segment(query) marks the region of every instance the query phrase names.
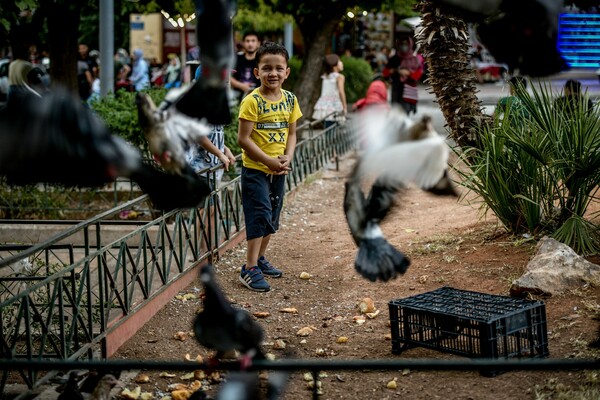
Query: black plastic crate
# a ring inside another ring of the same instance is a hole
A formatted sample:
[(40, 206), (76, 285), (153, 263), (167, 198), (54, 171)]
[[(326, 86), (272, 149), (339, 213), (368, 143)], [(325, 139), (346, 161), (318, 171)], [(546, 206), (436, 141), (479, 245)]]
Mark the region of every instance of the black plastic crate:
[(392, 353), (399, 354), (406, 349), (418, 346), (474, 358), (541, 358), (549, 356), (545, 307), (543, 301), (534, 301), (462, 290), (446, 287), (437, 290), (389, 302), (392, 342)]

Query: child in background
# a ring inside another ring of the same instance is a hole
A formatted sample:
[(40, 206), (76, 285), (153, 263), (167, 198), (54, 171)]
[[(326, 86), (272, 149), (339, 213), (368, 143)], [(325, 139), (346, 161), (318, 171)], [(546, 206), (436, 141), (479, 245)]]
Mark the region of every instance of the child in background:
[[(337, 122), (343, 122), (347, 113), (347, 107), (345, 91), (345, 77), (340, 73), (343, 69), (343, 64), (339, 57), (335, 54), (329, 54), (325, 56), (325, 74), (321, 75), (322, 83), (321, 94), (314, 107), (313, 118), (317, 120), (327, 118), (324, 122), (325, 130)], [(329, 116), (334, 112), (343, 113), (343, 115), (333, 116)]]
[(282, 276), (282, 271), (276, 268), (264, 257), (271, 237), (279, 229), (279, 217), (282, 206), (285, 186), (285, 176), (289, 172), (296, 145), (296, 122), (302, 115), (296, 96), (292, 93), (281, 88), (291, 72), (288, 65), (289, 55), (284, 46), (269, 42), (261, 46), (256, 53), (257, 66), (254, 70), (255, 76), (259, 78), (261, 84), (242, 100), (239, 113), (238, 141), (243, 151), (243, 164), (241, 177), (242, 191), (242, 202), (246, 225), (247, 245), (247, 258), (240, 275), (240, 281), (249, 289), (261, 292), (270, 291), (270, 286), (263, 276), (276, 278)]
[[(211, 125), (211, 132), (208, 136), (203, 136), (197, 144), (191, 144), (186, 153), (186, 160), (195, 172), (197, 173), (205, 169), (217, 166), (219, 162), (223, 163), (224, 170), (228, 171), (229, 167), (235, 165), (235, 156), (225, 144), (224, 125)], [(215, 184), (221, 180), (224, 171), (219, 169), (216, 173), (216, 180)], [(195, 80), (200, 79), (202, 70), (200, 65), (195, 72)], [(206, 178), (213, 191), (215, 188), (210, 184), (208, 171), (201, 176)]]

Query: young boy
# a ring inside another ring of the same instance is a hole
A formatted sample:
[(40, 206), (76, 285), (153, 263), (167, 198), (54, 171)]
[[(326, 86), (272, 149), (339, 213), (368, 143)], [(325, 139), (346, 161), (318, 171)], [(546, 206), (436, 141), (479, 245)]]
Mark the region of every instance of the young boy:
[(270, 284), (265, 280), (264, 275), (275, 278), (280, 277), (283, 273), (268, 262), (264, 256), (271, 237), (279, 228), (279, 217), (282, 205), (285, 186), (285, 177), (290, 169), (290, 165), (296, 146), (296, 122), (302, 115), (296, 96), (292, 93), (281, 88), (290, 73), (288, 51), (281, 45), (269, 42), (259, 48), (256, 55), (257, 65), (254, 71), (255, 76), (260, 79), (260, 85), (244, 98), (240, 106), (239, 117), (238, 142), (243, 151), (242, 186), (242, 203), (246, 223), (247, 245), (247, 258), (240, 275), (240, 281), (251, 290), (265, 292), (270, 290)]

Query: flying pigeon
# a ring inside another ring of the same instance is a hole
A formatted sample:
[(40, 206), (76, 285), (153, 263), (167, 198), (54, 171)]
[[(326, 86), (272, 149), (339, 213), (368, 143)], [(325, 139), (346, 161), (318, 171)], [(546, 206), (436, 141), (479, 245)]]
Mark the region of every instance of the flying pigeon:
[(97, 187), (113, 182), (118, 176), (132, 179), (149, 195), (157, 208), (164, 210), (185, 207), (193, 207), (201, 203), (210, 192), (208, 185), (193, 174), (175, 175), (158, 169), (143, 161), (140, 151), (109, 131), (103, 121), (82, 105), (80, 100), (66, 90), (56, 87), (49, 93), (42, 96), (24, 93), (17, 96), (12, 96), (6, 107), (0, 111), (0, 176), (4, 176), (9, 184), (24, 185), (39, 183), (61, 184), (66, 186)]
[[(433, 131), (431, 120), (427, 117), (422, 121), (413, 125), (403, 111), (393, 108), (388, 111), (380, 108), (375, 108), (359, 113), (356, 119), (356, 129), (361, 138), (368, 138), (367, 147), (355, 165), (345, 185), (344, 210), (353, 239), (359, 248), (355, 263), (356, 270), (364, 277), (372, 281), (380, 280), (387, 281), (405, 272), (410, 264), (409, 259), (394, 247), (384, 238), (380, 225), (392, 208), (396, 194), (411, 184), (438, 195), (457, 195), (447, 173), (447, 163), (449, 151), (444, 139)], [(362, 181), (367, 178), (376, 178), (366, 199), (361, 187)], [(413, 137), (422, 139), (394, 143), (397, 137)], [(422, 132), (417, 132), (414, 128), (419, 128)]]
[(216, 350), (217, 354), (213, 359), (219, 359), (224, 353), (234, 350), (240, 351), (243, 357), (241, 361), (243, 367), (248, 365), (252, 359), (264, 359), (264, 355), (260, 347), (264, 335), (262, 327), (244, 310), (232, 306), (227, 299), (215, 280), (214, 273), (212, 265), (201, 266), (200, 280), (204, 288), (204, 309), (197, 315), (194, 325), (195, 336), (199, 343), (207, 348)]
[(228, 93), (229, 72), (233, 63), (233, 44), (231, 19), (235, 13), (235, 2), (231, 0), (196, 0), (197, 36), (200, 49), (200, 58), (202, 75), (190, 86), (169, 91), (164, 101), (157, 107), (147, 93), (137, 93), (138, 118), (147, 139), (150, 151), (163, 168), (169, 171), (181, 174), (189, 173), (185, 158), (185, 151), (191, 143), (198, 141), (199, 137), (207, 135), (210, 131), (209, 124), (229, 124), (231, 120)]
[(200, 59), (202, 70), (202, 75), (175, 103), (176, 109), (186, 115), (200, 120), (205, 119), (212, 124), (228, 124), (232, 121), (229, 109), (228, 86), (229, 73), (233, 64), (234, 56), (231, 20), (236, 12), (236, 2), (232, 0), (195, 0), (197, 25), (196, 23), (198, 45), (200, 49)]
[(210, 131), (210, 127), (205, 121), (190, 117), (179, 112), (172, 104), (181, 93), (180, 89), (175, 89), (168, 92), (164, 102), (158, 108), (148, 94), (140, 91), (136, 95), (136, 102), (138, 109), (138, 120), (147, 140), (149, 149), (159, 164), (166, 170), (181, 175), (189, 174), (194, 172), (187, 162), (185, 157), (186, 151), (192, 144), (198, 142), (201, 136), (206, 136)]

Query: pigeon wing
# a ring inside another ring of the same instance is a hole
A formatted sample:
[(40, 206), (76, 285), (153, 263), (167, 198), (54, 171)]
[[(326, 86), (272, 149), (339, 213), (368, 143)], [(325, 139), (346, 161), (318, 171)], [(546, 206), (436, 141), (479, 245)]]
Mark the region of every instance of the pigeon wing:
[(421, 140), (408, 142), (402, 142), (395, 145), (386, 147), (377, 153), (368, 154), (362, 160), (358, 173), (360, 177), (375, 176), (379, 181), (391, 186), (406, 186), (412, 183), (422, 189), (428, 189), (434, 186), (443, 176), (447, 168), (449, 150), (447, 145), (441, 135)]

